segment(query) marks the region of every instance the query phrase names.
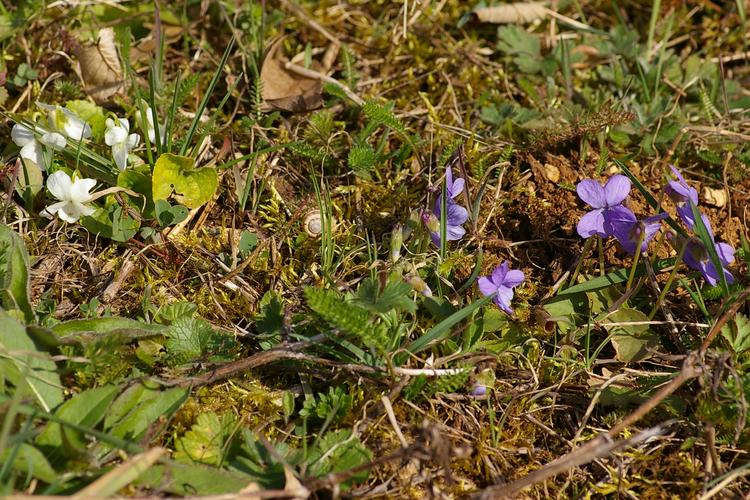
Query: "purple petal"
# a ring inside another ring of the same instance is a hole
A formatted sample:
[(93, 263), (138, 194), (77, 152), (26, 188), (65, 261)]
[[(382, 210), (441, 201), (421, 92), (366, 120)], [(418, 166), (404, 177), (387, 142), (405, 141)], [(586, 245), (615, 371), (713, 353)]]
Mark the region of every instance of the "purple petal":
[(468, 219), (468, 212), (463, 206), (459, 205), (455, 202), (449, 201), (447, 208), (447, 224), (450, 226), (459, 226), (465, 223)]
[(446, 225), (446, 237), (447, 241), (455, 241), (460, 240), (464, 236), (466, 232), (464, 228), (460, 226)]
[(696, 190), (688, 185), (685, 179), (678, 170), (673, 165), (669, 165), (672, 172), (678, 179), (677, 181), (669, 181), (665, 187), (665, 192), (674, 198), (680, 198), (684, 201), (692, 200), (697, 206), (698, 202), (698, 195)]
[(513, 290), (505, 287), (500, 287), (497, 292), (497, 294), (495, 297), (495, 302), (498, 307), (502, 310), (509, 314), (513, 314), (513, 310), (510, 306), (510, 303), (513, 297)]
[(450, 197), (454, 198), (464, 191), (465, 182), (463, 178), (458, 178), (451, 184), (447, 186), (446, 190)]
[(683, 204), (677, 207), (677, 212), (679, 216), (688, 228), (688, 229), (693, 230), (695, 223), (693, 215), (692, 210), (689, 204)]
[(524, 281), (525, 277), (524, 273), (519, 270), (509, 270), (506, 275), (503, 281), (503, 285), (509, 288), (513, 288), (519, 285)]
[(728, 244), (724, 243), (717, 243), (715, 247), (722, 265), (726, 266), (734, 262), (735, 258), (734, 256), (735, 252), (734, 248)]
[(606, 198), (604, 188), (596, 181), (592, 179), (585, 179), (580, 181), (576, 187), (576, 191), (580, 199), (595, 209), (604, 208), (606, 205)]
[(608, 235), (604, 230), (604, 222), (603, 209), (595, 209), (585, 214), (578, 223), (577, 228), (578, 234), (583, 238), (588, 238), (594, 235), (605, 237)]
[(618, 174), (609, 178), (604, 187), (606, 206), (611, 207), (621, 204), (628, 196), (631, 186), (631, 182), (625, 175)]
[(508, 261), (504, 261), (503, 263), (495, 267), (493, 271), (491, 276), (492, 282), (496, 284), (498, 287), (503, 285), (506, 276), (509, 270), (509, 265)]
[(635, 214), (628, 208), (622, 205), (618, 205), (605, 209), (602, 214), (604, 220), (603, 229), (607, 235), (613, 235), (617, 232), (624, 231), (629, 231), (637, 220)]
[(485, 296), (490, 296), (497, 292), (498, 286), (493, 283), (488, 277), (480, 277), (477, 282), (478, 283), (478, 287), (481, 293)]

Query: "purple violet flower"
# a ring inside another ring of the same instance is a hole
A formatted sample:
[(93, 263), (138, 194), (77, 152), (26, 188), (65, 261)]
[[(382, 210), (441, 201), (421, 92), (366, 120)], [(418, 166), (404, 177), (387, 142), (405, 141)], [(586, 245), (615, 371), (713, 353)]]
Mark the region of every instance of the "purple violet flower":
[[(465, 235), (466, 231), (462, 226), (468, 219), (468, 212), (465, 208), (448, 197), (446, 207), (446, 241), (455, 241), (459, 240)], [(442, 195), (437, 197), (433, 213), (423, 212), (422, 218), (430, 233), (431, 239), (436, 246), (440, 247), (441, 241), (440, 226), (441, 222), (440, 218), (441, 212)]]
[[(683, 258), (686, 265), (692, 269), (700, 272), (708, 284), (712, 286), (716, 286), (720, 280), (720, 275), (718, 271), (711, 260), (706, 248), (700, 240), (696, 238), (691, 238), (688, 242)], [(733, 247), (726, 243), (715, 243), (714, 236), (709, 220), (704, 214), (701, 217), (717, 252), (723, 272), (729, 285), (734, 282), (734, 277), (725, 267), (734, 262), (734, 255), (735, 251)]]
[(513, 313), (510, 304), (514, 294), (513, 289), (519, 285), (524, 281), (525, 277), (522, 271), (509, 269), (509, 263), (505, 261), (495, 268), (490, 276), (482, 277), (478, 278), (478, 286), (481, 293), (485, 296), (490, 296), (495, 294), (494, 301), (499, 308), (509, 314)]
[(669, 181), (664, 187), (664, 191), (677, 206), (677, 213), (689, 229), (693, 229), (695, 222), (689, 201), (692, 201), (696, 206), (698, 203), (698, 195), (697, 190), (689, 186), (684, 178), (676, 167), (670, 164), (670, 168), (677, 179)]
[(631, 255), (635, 255), (637, 246), (642, 234), (641, 253), (645, 253), (649, 243), (657, 233), (661, 226), (660, 221), (669, 216), (665, 213), (661, 213), (654, 216), (648, 217), (639, 221), (632, 213), (626, 215), (622, 212), (622, 217), (612, 220), (612, 226), (613, 234), (625, 251)]
[(449, 198), (454, 199), (463, 192), (465, 181), (464, 179), (459, 177), (454, 180), (451, 168), (447, 166), (445, 176), (446, 188), (446, 192)]
[(618, 174), (609, 178), (604, 187), (592, 179), (585, 179), (578, 183), (576, 190), (579, 198), (593, 208), (581, 218), (577, 226), (577, 232), (583, 239), (595, 235), (604, 237), (613, 235), (613, 221), (635, 217), (631, 210), (622, 205), (629, 193), (631, 185), (630, 181), (625, 175)]

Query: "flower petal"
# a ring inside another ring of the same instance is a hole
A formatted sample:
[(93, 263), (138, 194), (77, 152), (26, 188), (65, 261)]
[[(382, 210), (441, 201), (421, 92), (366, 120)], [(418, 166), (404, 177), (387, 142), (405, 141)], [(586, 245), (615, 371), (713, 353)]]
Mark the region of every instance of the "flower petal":
[(513, 310), (510, 306), (513, 296), (513, 290), (505, 287), (500, 287), (497, 294), (495, 298), (495, 302), (498, 307), (505, 312), (509, 314), (513, 314)]
[(73, 183), (70, 193), (70, 199), (75, 202), (80, 203), (84, 203), (90, 201), (92, 197), (89, 192), (96, 186), (96, 179), (83, 178), (85, 179), (76, 179)]
[(46, 217), (51, 217), (55, 215), (60, 209), (68, 203), (67, 201), (60, 201), (46, 207), (40, 214)]
[(525, 277), (524, 273), (519, 270), (509, 270), (506, 275), (503, 281), (503, 285), (509, 288), (513, 288), (519, 285), (524, 281)]
[(623, 234), (629, 232), (637, 221), (635, 214), (629, 209), (622, 205), (617, 205), (602, 211), (603, 221), (603, 229), (607, 236), (614, 236), (618, 233)]
[(503, 285), (505, 279), (509, 269), (509, 265), (508, 261), (503, 261), (500, 265), (496, 266), (492, 273), (491, 278), (492, 282), (496, 284), (498, 287)]
[(477, 282), (480, 292), (485, 296), (490, 296), (494, 294), (498, 290), (498, 286), (493, 283), (488, 277), (480, 277)]
[(14, 143), (19, 147), (23, 147), (30, 143), (35, 141), (35, 136), (32, 130), (27, 126), (21, 123), (17, 123), (12, 127), (11, 132), (11, 137)]
[(606, 200), (604, 188), (596, 181), (592, 179), (584, 179), (577, 184), (576, 191), (580, 199), (595, 209), (606, 207)]
[(66, 222), (71, 223), (75, 223), (78, 219), (80, 215), (77, 210), (74, 203), (67, 202), (57, 211), (57, 215)]
[(465, 223), (468, 219), (468, 211), (462, 206), (454, 202), (449, 202), (447, 209), (447, 224), (450, 226), (459, 226)]
[(128, 151), (127, 147), (125, 143), (117, 143), (112, 146), (112, 153), (115, 163), (120, 170), (123, 171), (126, 169), (127, 165)]
[(448, 225), (446, 228), (446, 237), (447, 241), (458, 241), (464, 236), (466, 232), (464, 228), (460, 226), (456, 226)]
[(728, 244), (724, 243), (717, 243), (715, 247), (720, 260), (722, 265), (726, 266), (734, 262), (735, 258), (734, 256), (735, 252), (734, 248)]
[(22, 147), (20, 153), (19, 151), (19, 156), (36, 164), (41, 166), (44, 155), (43, 154), (42, 145), (35, 140), (28, 143)]
[(583, 238), (588, 238), (594, 235), (605, 237), (608, 235), (604, 230), (604, 222), (603, 209), (596, 209), (585, 214), (579, 221), (577, 225), (577, 233)]
[(54, 197), (62, 201), (66, 201), (71, 199), (72, 182), (69, 175), (63, 171), (57, 171), (50, 175), (47, 180), (47, 188)]
[(627, 197), (631, 188), (631, 181), (625, 175), (617, 174), (611, 177), (610, 177), (604, 187), (606, 205), (610, 207), (621, 204)]

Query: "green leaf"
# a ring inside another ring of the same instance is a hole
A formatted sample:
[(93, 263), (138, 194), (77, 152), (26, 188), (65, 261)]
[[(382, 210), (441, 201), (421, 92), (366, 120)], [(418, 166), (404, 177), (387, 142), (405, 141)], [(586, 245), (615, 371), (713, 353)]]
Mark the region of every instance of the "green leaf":
[(113, 436), (119, 438), (126, 438), (132, 441), (137, 441), (144, 435), (148, 428), (162, 416), (168, 416), (175, 412), (186, 400), (189, 390), (181, 388), (174, 388), (162, 391), (158, 385), (148, 380), (131, 386), (115, 400), (108, 410), (104, 422), (104, 428)]
[(44, 410), (50, 411), (64, 401), (61, 382), (55, 364), (47, 353), (38, 351), (33, 341), (26, 332), (25, 327), (12, 318), (5, 311), (0, 311), (0, 371), (19, 390), (33, 394), (37, 401)]
[(411, 298), (411, 286), (402, 280), (392, 281), (386, 284), (385, 288), (381, 292), (379, 289), (379, 284), (377, 280), (371, 278), (367, 278), (362, 282), (357, 291), (357, 296), (354, 303), (368, 310), (379, 313), (386, 313), (394, 309), (404, 310), (414, 313), (416, 310), (416, 305)]
[(619, 361), (627, 363), (643, 360), (650, 356), (649, 350), (658, 344), (658, 337), (649, 330), (649, 317), (639, 310), (628, 308), (621, 308), (608, 316), (603, 325), (610, 334), (612, 343), (616, 353), (616, 357)]
[(140, 222), (129, 215), (117, 201), (112, 194), (106, 197), (105, 206), (97, 208), (95, 212), (90, 216), (86, 216), (80, 219), (81, 225), (89, 231), (114, 241), (124, 242), (129, 240), (137, 233), (140, 226)]
[(66, 107), (85, 121), (91, 126), (92, 136), (92, 140), (96, 142), (101, 142), (105, 132), (105, 124), (106, 120), (104, 112), (102, 108), (86, 100), (72, 100), (66, 102)]
[(403, 136), (407, 135), (406, 128), (391, 110), (392, 104), (389, 105), (389, 107), (385, 107), (373, 101), (367, 101), (362, 106), (362, 110), (369, 120), (380, 125), (384, 125), (393, 130), (399, 133)]
[(172, 206), (168, 201), (160, 199), (155, 201), (155, 215), (161, 227), (165, 228), (169, 226), (178, 224), (186, 219), (190, 211), (186, 207), (179, 205)]
[(360, 144), (352, 147), (348, 154), (348, 163), (350, 168), (358, 175), (370, 176), (368, 172), (374, 168), (378, 158), (377, 154), (369, 144)]
[[(576, 294), (582, 292), (589, 292), (612, 286), (617, 284), (626, 282), (629, 276), (630, 268), (622, 268), (609, 273), (604, 276), (600, 276), (572, 286), (558, 292), (557, 296)], [(654, 271), (657, 272), (674, 265), (674, 258), (659, 260), (652, 264)], [(636, 267), (636, 276), (641, 276), (645, 274), (645, 265), (641, 263)]]
[(213, 329), (210, 324), (203, 319), (183, 316), (175, 320), (165, 333), (168, 339), (165, 346), (170, 356), (169, 359), (172, 364), (183, 364), (209, 354), (220, 354), (225, 351), (228, 346), (235, 342), (230, 337), (220, 334)]
[[(150, 167), (146, 164), (131, 167), (119, 173), (117, 179), (117, 186), (130, 190), (143, 196), (143, 198), (133, 198), (126, 194), (131, 201), (140, 210), (143, 217), (151, 219), (155, 217), (154, 202), (152, 195), (153, 189)], [(144, 198), (146, 202), (143, 208), (143, 202)]]
[(122, 335), (125, 340), (130, 340), (164, 334), (166, 327), (162, 325), (150, 324), (128, 318), (114, 317), (72, 320), (55, 325), (50, 328), (51, 332), (60, 337), (61, 342), (68, 344), (77, 343), (106, 335)]
[(359, 338), (365, 346), (380, 349), (384, 348), (388, 340), (387, 332), (381, 323), (373, 324), (371, 313), (365, 309), (349, 302), (345, 301), (337, 291), (307, 287), (304, 292), (309, 307), (327, 322), (346, 333), (353, 335)]
[(719, 276), (722, 289), (725, 295), (729, 295), (729, 287), (725, 272), (717, 251), (714, 239), (705, 224), (699, 210), (692, 200), (688, 200), (693, 216), (695, 222), (694, 226), (694, 230), (696, 234), (700, 239), (709, 256), (710, 260)]
[(35, 316), (29, 300), (30, 291), (29, 278), (29, 257), (21, 237), (6, 225), (0, 223), (0, 287), (0, 301), (2, 308), (8, 311), (18, 310), (27, 323), (35, 322)]
[[(75, 395), (69, 400), (64, 403), (55, 411), (55, 415), (63, 420), (89, 428), (94, 428), (102, 419), (111, 403), (121, 390), (118, 386), (109, 385), (101, 387), (90, 389)], [(57, 447), (61, 446), (67, 441), (74, 441), (78, 448), (85, 448), (85, 442), (82, 434), (51, 421), (36, 439), (36, 444), (42, 446)]]
[(244, 230), (241, 234), (239, 244), (239, 252), (242, 257), (245, 258), (257, 247), (258, 243), (258, 235), (250, 231)]
[(742, 354), (750, 349), (750, 322), (747, 316), (741, 313), (737, 313), (735, 317), (731, 319), (722, 327), (721, 332), (722, 335), (731, 347), (735, 354)]
[(270, 289), (262, 298), (260, 304), (260, 313), (255, 316), (255, 324), (259, 339), (260, 346), (265, 350), (273, 347), (281, 342), (281, 335), (283, 331), (285, 318), (284, 307), (280, 296)]
[(176, 450), (174, 459), (185, 462), (197, 462), (217, 466), (222, 464), (228, 449), (228, 444), (237, 426), (237, 418), (230, 413), (225, 413), (220, 416), (213, 412), (199, 414), (195, 423), (187, 433), (176, 441)]
[(154, 465), (141, 475), (135, 484), (142, 487), (183, 496), (208, 495), (219, 495), (236, 493), (245, 488), (254, 482), (254, 478), (242, 473), (199, 464), (183, 464), (176, 462), (172, 462), (166, 465)]
[[(326, 474), (345, 471), (370, 462), (372, 458), (372, 452), (365, 447), (358, 437), (354, 437), (351, 430), (343, 429), (324, 434), (319, 443), (311, 452), (308, 458), (310, 476), (322, 476)], [(366, 480), (370, 472), (366, 470), (355, 474), (348, 480), (341, 485), (349, 488), (353, 482)]]
[(191, 302), (183, 301), (178, 301), (165, 305), (159, 309), (154, 320), (160, 323), (166, 324), (168, 325), (180, 318), (185, 317), (189, 318), (194, 316), (197, 310), (197, 306)]
[(0, 455), (0, 464), (5, 464), (12, 454), (15, 453), (15, 457), (11, 465), (11, 469), (21, 476), (28, 475), (48, 483), (53, 483), (57, 481), (57, 474), (41, 451), (34, 447), (26, 443), (20, 443), (17, 449), (9, 447), (4, 450)]
[(156, 162), (153, 173), (153, 200), (174, 198), (177, 202), (191, 209), (201, 206), (212, 198), (218, 188), (218, 177), (215, 169), (208, 167), (195, 169), (195, 159), (167, 153), (161, 155)]
[[(448, 337), (451, 333), (452, 327), (473, 314), (478, 309), (491, 301), (492, 297), (488, 296), (474, 302), (452, 314), (429, 330), (429, 331), (417, 339), (408, 346), (409, 352), (416, 354), (426, 349), (433, 343)], [(405, 357), (400, 355), (398, 364), (402, 363)]]

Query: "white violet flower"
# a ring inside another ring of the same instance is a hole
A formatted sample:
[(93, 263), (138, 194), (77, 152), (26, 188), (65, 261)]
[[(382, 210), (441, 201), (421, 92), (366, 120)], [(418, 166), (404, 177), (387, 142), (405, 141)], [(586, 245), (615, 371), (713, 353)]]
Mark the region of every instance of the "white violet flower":
[(117, 167), (122, 171), (126, 170), (129, 151), (137, 146), (141, 138), (137, 133), (129, 134), (129, 123), (127, 119), (119, 118), (116, 121), (110, 118), (106, 120), (106, 124), (105, 143), (112, 147), (112, 154)]
[[(146, 132), (150, 143), (153, 144), (155, 143), (155, 113), (150, 106), (146, 106), (145, 111), (147, 121), (144, 127), (141, 117), (140, 109), (137, 113), (139, 120), (141, 124), (141, 129)], [(165, 141), (165, 130), (164, 125), (160, 124), (159, 126), (160, 138), (160, 142), (163, 144)]]
[(78, 140), (87, 139), (91, 137), (91, 128), (86, 122), (70, 110), (57, 105), (50, 105), (37, 101), (36, 105), (47, 111), (49, 127), (55, 131), (63, 134), (71, 139)]
[[(17, 123), (12, 128), (11, 133), (11, 137), (14, 143), (21, 148), (19, 155), (22, 158), (34, 164), (43, 170), (47, 170), (51, 162), (51, 151), (58, 150), (65, 148), (67, 142), (64, 136), (56, 132), (47, 132), (38, 127), (34, 127), (36, 131), (43, 134), (38, 140), (35, 133), (28, 125)], [(50, 153), (45, 153), (43, 146), (48, 146)]]
[(95, 209), (84, 204), (93, 200), (93, 196), (89, 192), (96, 186), (96, 180), (87, 178), (72, 180), (70, 176), (64, 171), (57, 171), (50, 175), (47, 180), (47, 188), (52, 195), (60, 201), (49, 206), (42, 211), (42, 216), (51, 217), (56, 214), (63, 220), (70, 223), (74, 223), (82, 216), (88, 216), (93, 214)]

